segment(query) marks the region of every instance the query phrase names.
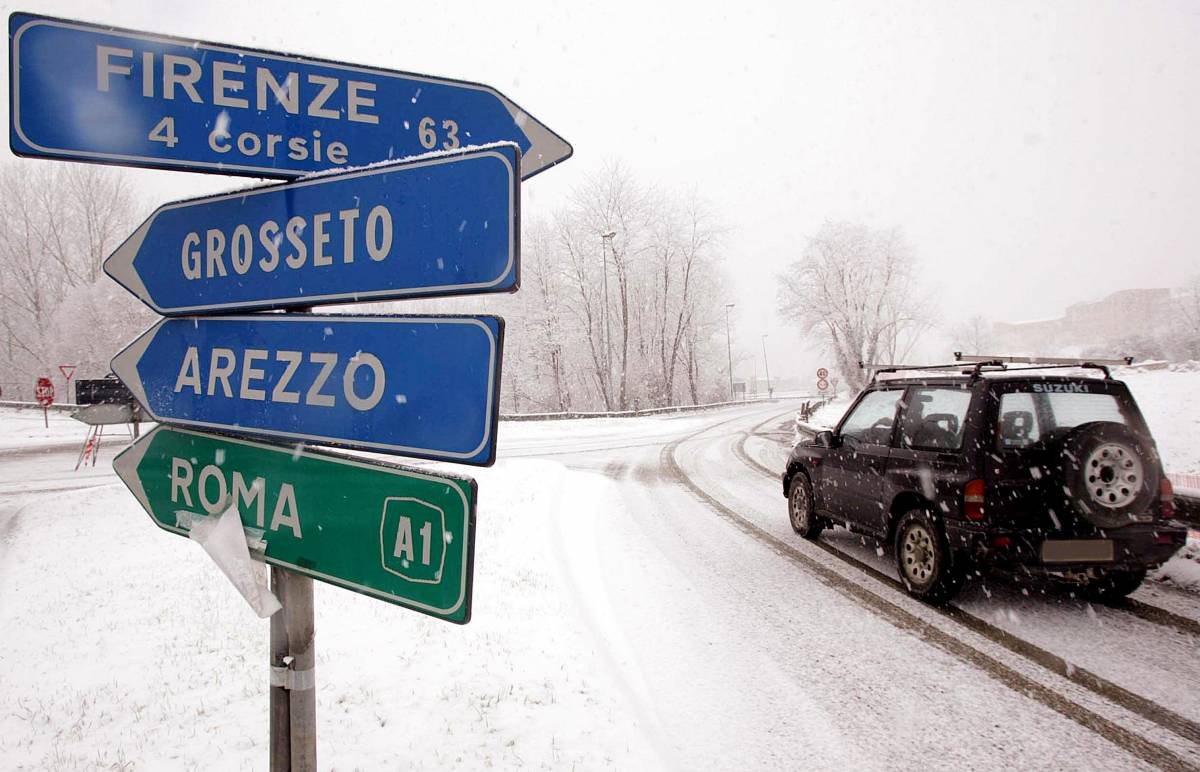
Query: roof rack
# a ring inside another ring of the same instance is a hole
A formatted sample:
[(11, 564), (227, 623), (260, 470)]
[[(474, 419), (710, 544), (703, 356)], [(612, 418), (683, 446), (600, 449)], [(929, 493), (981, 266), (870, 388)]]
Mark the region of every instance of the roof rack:
[(961, 369), (963, 375), (969, 375), (973, 379), (979, 377), (980, 372), (985, 368), (1005, 369), (1004, 365), (997, 361), (983, 361), (972, 363), (968, 369), (964, 368), (964, 363), (960, 362), (930, 365), (911, 365), (872, 363), (867, 363), (859, 361), (860, 369), (871, 371), (870, 383), (874, 383), (879, 375), (883, 373), (889, 373), (918, 370)]
[[(1084, 368), (1097, 369), (1103, 372), (1106, 379), (1111, 379), (1110, 366), (1130, 365), (1133, 361), (1132, 356), (1118, 359), (1081, 359), (1054, 357), (967, 355), (960, 352), (954, 352), (956, 362), (947, 364), (921, 365), (912, 365), (859, 362), (860, 368), (871, 372), (870, 382), (874, 384), (879, 374), (921, 370), (962, 369), (962, 374), (970, 376), (971, 380), (978, 379), (985, 370), (1012, 372), (1030, 370), (1069, 368)], [(1009, 364), (1027, 364), (1031, 366), (1012, 368)]]
[[(987, 365), (999, 365), (1002, 369), (1019, 371), (1041, 369), (1074, 368), (1084, 368), (1097, 369), (1103, 372), (1106, 379), (1111, 379), (1110, 366), (1130, 366), (1133, 362), (1133, 357), (1124, 357), (1117, 359), (1085, 359), (1058, 357), (967, 355), (960, 352), (954, 352), (955, 360), (966, 363), (979, 363)], [(1007, 367), (1008, 364), (1027, 364), (1031, 367), (1011, 368)]]

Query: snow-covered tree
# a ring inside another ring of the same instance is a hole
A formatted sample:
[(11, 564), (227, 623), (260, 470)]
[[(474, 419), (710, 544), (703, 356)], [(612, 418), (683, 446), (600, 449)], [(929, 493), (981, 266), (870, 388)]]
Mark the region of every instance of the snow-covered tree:
[(981, 354), (1002, 353), (993, 351), (994, 338), (991, 322), (984, 316), (977, 314), (952, 326), (949, 331), (949, 336), (954, 350), (969, 354)]
[(851, 387), (860, 388), (865, 384), (866, 374), (859, 368), (859, 362), (898, 361), (907, 355), (920, 333), (929, 328), (933, 317), (930, 304), (918, 285), (913, 255), (897, 228), (877, 230), (858, 223), (826, 222), (815, 236), (809, 239), (801, 257), (781, 276), (778, 297), (781, 314), (797, 323), (802, 332), (817, 334), (822, 344), (835, 358), (837, 368)]
[[(120, 171), (99, 166), (38, 161), (16, 161), (0, 167), (0, 281), (0, 373), (7, 393), (29, 399), (35, 377), (56, 374), (61, 345), (67, 344), (111, 356), (144, 319), (126, 311), (137, 302), (127, 297), (117, 298), (113, 309), (103, 310), (111, 323), (100, 327), (66, 324), (75, 303), (86, 296), (90, 305), (115, 286), (101, 271), (102, 261), (133, 229), (137, 207), (127, 179)], [(94, 317), (98, 307), (78, 308), (79, 318)], [(74, 341), (59, 341), (60, 333), (77, 337)], [(106, 286), (100, 294), (90, 290), (101, 283)]]

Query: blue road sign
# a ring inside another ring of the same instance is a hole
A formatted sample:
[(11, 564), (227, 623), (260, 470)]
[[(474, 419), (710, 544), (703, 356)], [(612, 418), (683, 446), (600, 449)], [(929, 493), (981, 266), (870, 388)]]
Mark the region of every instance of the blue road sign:
[(519, 150), (510, 143), (443, 156), (373, 166), (363, 170), (316, 176), (294, 182), (168, 204), (158, 208), (106, 262), (103, 269), (115, 280), (160, 314), (168, 315), (303, 306), (315, 304), (410, 297), (515, 291), (519, 281)]
[(522, 174), (527, 178), (571, 156), (571, 146), (498, 91), (480, 84), (172, 37), (16, 12), (10, 16), (10, 145), (18, 155), (262, 177), (289, 178), (332, 168), (357, 166), (429, 152), (502, 141), (516, 143), (523, 152)]
[(363, 316), (259, 314), (246, 316), (186, 317), (162, 320), (116, 355), (111, 366), (154, 420), (199, 428), (487, 466), (494, 462), (504, 320), (493, 316)]

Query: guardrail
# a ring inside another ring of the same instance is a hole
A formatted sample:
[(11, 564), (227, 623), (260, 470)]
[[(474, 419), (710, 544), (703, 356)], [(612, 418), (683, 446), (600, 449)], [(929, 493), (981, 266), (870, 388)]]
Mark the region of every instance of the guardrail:
[[(6, 407), (20, 410), (31, 409), (41, 410), (43, 406), (36, 402), (31, 402), (0, 400), (0, 407)], [(80, 406), (73, 403), (55, 403), (45, 408), (51, 411), (70, 412), (78, 409)]]
[(673, 406), (626, 411), (574, 411), (547, 413), (531, 413), (501, 414), (500, 420), (513, 421), (574, 420), (581, 419), (643, 417), (657, 415), (702, 411), (750, 404), (779, 402), (783, 400), (804, 399), (803, 395), (794, 397), (788, 396), (762, 397), (742, 400), (690, 405)]
[[(579, 419), (642, 417), (656, 415), (703, 411), (750, 404), (779, 402), (785, 400), (804, 399), (807, 395), (789, 396), (764, 397), (742, 400), (690, 405), (673, 406), (626, 411), (575, 411), (548, 413), (534, 413), (500, 414), (500, 420), (514, 421), (574, 420)], [(42, 409), (41, 405), (35, 402), (8, 401), (0, 400), (0, 406), (18, 409)], [(77, 410), (82, 406), (72, 403), (55, 403), (47, 408), (52, 411), (69, 412)]]

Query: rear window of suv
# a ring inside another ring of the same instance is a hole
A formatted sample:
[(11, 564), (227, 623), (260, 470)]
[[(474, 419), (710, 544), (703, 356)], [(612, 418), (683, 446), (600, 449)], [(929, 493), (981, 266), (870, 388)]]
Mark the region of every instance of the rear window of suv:
[(1069, 386), (1073, 384), (1031, 384), (1021, 389), (1007, 392), (1001, 395), (998, 423), (999, 444), (1001, 448), (1023, 448), (1038, 442), (1044, 435), (1056, 429), (1067, 429), (1092, 421), (1104, 421), (1128, 424), (1116, 396), (1110, 393), (1096, 392), (1048, 391), (1049, 386)]

